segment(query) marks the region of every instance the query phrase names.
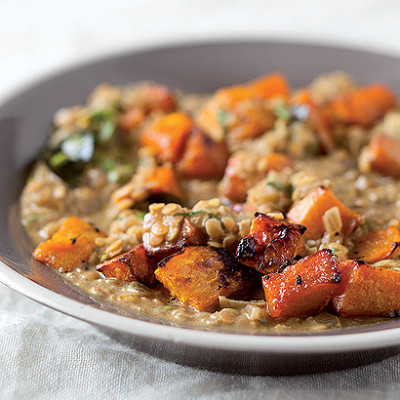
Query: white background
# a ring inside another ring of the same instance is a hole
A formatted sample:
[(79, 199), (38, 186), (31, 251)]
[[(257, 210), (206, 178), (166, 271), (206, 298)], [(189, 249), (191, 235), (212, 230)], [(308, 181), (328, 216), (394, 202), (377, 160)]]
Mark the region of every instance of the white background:
[[(400, 55), (400, 1), (392, 0), (303, 0), (299, 1), (281, 0), (175, 0), (169, 1), (153, 0), (112, 1), (0, 0), (0, 102), (12, 91), (56, 69), (107, 53), (150, 46), (159, 46), (165, 43), (224, 38), (251, 38), (284, 39), (344, 45)], [(399, 356), (377, 364), (343, 372), (295, 378), (251, 377), (237, 377), (194, 370), (159, 361), (118, 344), (84, 323), (50, 310), (0, 286), (0, 399), (78, 399), (82, 398), (121, 399), (244, 399), (301, 399), (378, 398), (397, 399), (400, 395)]]

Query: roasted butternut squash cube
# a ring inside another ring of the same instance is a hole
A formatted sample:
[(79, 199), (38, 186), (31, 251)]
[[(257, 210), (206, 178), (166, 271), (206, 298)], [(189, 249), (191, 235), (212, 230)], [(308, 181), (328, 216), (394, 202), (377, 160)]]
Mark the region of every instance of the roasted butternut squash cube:
[(348, 260), (339, 265), (342, 276), (342, 281), (335, 291), (332, 300), (333, 307), (340, 316), (345, 317), (392, 317), (400, 315), (400, 272), (396, 270), (387, 268), (380, 268), (369, 265), (361, 261)]
[(277, 219), (260, 213), (256, 213), (252, 223), (249, 235), (241, 240), (237, 249), (236, 254), (237, 259), (243, 264), (253, 268), (260, 272), (265, 273), (280, 271), (292, 263), (295, 256), (303, 249), (302, 236), (306, 228), (300, 225), (291, 224), (286, 221)]
[(262, 278), (262, 282), (269, 313), (272, 318), (306, 317), (317, 314), (328, 304), (341, 279), (341, 275), (337, 263), (337, 259), (333, 254), (331, 250), (323, 249), (310, 256), (304, 258), (294, 265), (288, 267), (281, 273), (274, 273), (267, 275)]
[(114, 278), (121, 281), (131, 282), (132, 281), (138, 281), (150, 287), (155, 284), (154, 270), (156, 266), (155, 261), (147, 255), (145, 250), (142, 244), (136, 246), (132, 249), (124, 253), (103, 262), (95, 268), (108, 278)]
[(259, 78), (255, 80), (248, 83), (247, 86), (253, 90), (259, 95), (265, 99), (270, 99), (278, 97), (284, 98), (289, 95), (290, 89), (288, 83), (286, 79), (282, 74), (278, 73), (274, 73)]
[(218, 249), (206, 246), (196, 246), (192, 247), (186, 247), (179, 252), (159, 262), (158, 267), (155, 272), (156, 278), (180, 301), (185, 304), (193, 307), (199, 311), (212, 311), (219, 305), (219, 296), (235, 298), (248, 294), (255, 281), (255, 275), (252, 270), (240, 265), (232, 255), (227, 251), (223, 249)]
[(50, 266), (55, 269), (67, 272), (86, 263), (93, 252), (96, 238), (107, 236), (97, 228), (76, 217), (69, 217), (49, 240), (43, 242), (37, 246), (33, 253), (33, 257), (37, 260)]
[(171, 194), (179, 199), (183, 199), (185, 196), (180, 184), (178, 177), (173, 167), (168, 164), (162, 166), (156, 167), (152, 173), (146, 176), (146, 181), (149, 185), (149, 190), (152, 195), (162, 193), (167, 193)]
[(359, 161), (359, 168), (364, 172), (370, 172), (371, 169), (382, 175), (392, 177), (396, 179), (400, 179), (400, 144), (395, 140), (387, 136), (375, 136), (367, 147), (362, 150)]
[(355, 90), (351, 93), (345, 96), (333, 100), (330, 105), (334, 114), (337, 119), (346, 123), (358, 124), (368, 128), (381, 118), (383, 117), (387, 110), (395, 104), (396, 98), (393, 92), (384, 85), (380, 84), (372, 84)]
[(205, 180), (210, 179), (220, 179), (224, 173), (228, 158), (228, 153), (225, 141), (216, 142), (208, 136), (202, 133), (198, 130), (194, 130), (188, 139), (181, 159), (176, 166), (179, 173), (188, 179), (201, 179)]
[(193, 122), (189, 116), (181, 112), (175, 112), (162, 117), (146, 128), (140, 139), (140, 144), (151, 149), (153, 152), (161, 162), (166, 162), (168, 161), (174, 163), (178, 161), (181, 156), (188, 137), (193, 128)]
[(335, 196), (331, 190), (322, 186), (319, 186), (301, 200), (294, 204), (287, 214), (287, 219), (291, 222), (305, 226), (307, 230), (304, 236), (310, 239), (319, 239), (325, 231), (323, 221), (323, 217), (326, 211), (333, 207), (338, 207), (340, 213), (342, 224), (342, 232), (345, 237), (349, 236), (364, 220), (363, 216), (347, 207), (338, 199)]
[(253, 88), (244, 85), (219, 89), (207, 102), (203, 108), (199, 113), (196, 120), (202, 130), (206, 132), (215, 140), (220, 141), (225, 138), (236, 141), (253, 138), (272, 128), (275, 119), (273, 113), (265, 106), (263, 97), (258, 94)]
[(219, 193), (234, 202), (241, 203), (245, 201), (247, 196), (247, 190), (265, 177), (270, 170), (281, 171), (286, 168), (293, 168), (293, 163), (290, 157), (279, 153), (275, 153), (268, 155), (257, 155), (246, 153), (240, 153), (230, 156), (223, 178), (219, 185)]
[(349, 255), (350, 258), (362, 261), (369, 263), (373, 263), (385, 259), (390, 259), (397, 258), (400, 248), (400, 229), (394, 226), (389, 226), (389, 227), (370, 232), (354, 241), (354, 246)]

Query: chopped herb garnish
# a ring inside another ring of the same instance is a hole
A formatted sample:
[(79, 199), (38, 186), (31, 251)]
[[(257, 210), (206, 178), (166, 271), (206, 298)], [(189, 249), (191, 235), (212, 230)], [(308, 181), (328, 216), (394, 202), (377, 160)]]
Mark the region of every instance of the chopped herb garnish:
[(75, 244), (77, 239), (80, 235), (77, 236), (72, 238), (70, 238), (72, 246), (74, 244)]
[(333, 254), (337, 254), (338, 252), (338, 250), (336, 249), (331, 249), (331, 250)]
[(284, 120), (289, 121), (291, 117), (291, 113), (290, 112), (285, 106), (281, 105), (275, 109), (275, 114), (279, 119), (283, 119)]
[(107, 157), (96, 157), (95, 162), (101, 166), (106, 172), (110, 172), (111, 171), (115, 168), (115, 164), (113, 160)]
[(60, 151), (60, 152), (55, 153), (49, 160), (49, 163), (50, 167), (55, 168), (61, 167), (62, 166), (66, 164), (69, 160), (67, 155)]
[(270, 181), (272, 182), (267, 182), (267, 184), (266, 185), (274, 188), (285, 193), (290, 194), (292, 190), (291, 186), (289, 185), (284, 185), (278, 182), (276, 182)]
[(108, 257), (108, 253), (105, 253), (101, 256), (100, 260), (101, 262), (107, 260), (109, 256)]
[(169, 310), (173, 308), (177, 307), (177, 305), (166, 305), (162, 307), (162, 310)]
[(124, 165), (119, 165), (117, 166), (113, 169), (108, 172), (108, 180), (111, 182), (116, 183), (120, 183), (120, 184), (124, 183), (130, 179), (134, 171), (134, 169), (132, 165), (128, 164), (122, 164)]
[(138, 218), (143, 220), (146, 213), (142, 211), (136, 211), (135, 214)]
[(275, 108), (275, 115), (280, 119), (282, 119), (289, 122), (300, 121), (304, 121), (308, 118), (309, 114), (310, 111), (308, 106), (306, 105), (298, 105), (287, 107), (283, 105), (281, 105)]
[(104, 122), (103, 126), (99, 129), (98, 133), (97, 138), (100, 143), (106, 143), (110, 141), (113, 137), (115, 132), (116, 126), (115, 122), (110, 120), (108, 120)]
[(225, 230), (225, 226), (220, 217), (213, 213), (211, 213), (205, 210), (197, 210), (199, 211), (194, 211), (183, 213), (178, 213), (173, 215), (178, 216), (189, 216), (197, 214), (203, 213), (207, 214), (210, 218), (214, 218), (218, 220), (220, 223), (222, 228)]
[(219, 123), (223, 130), (224, 136), (226, 136), (228, 132), (228, 124), (227, 120), (228, 116), (227, 112), (221, 109), (220, 108), (217, 112), (216, 116)]
[(34, 222), (38, 220), (40, 218), (41, 214), (36, 213), (34, 214), (29, 215), (23, 219), (26, 221), (27, 222)]

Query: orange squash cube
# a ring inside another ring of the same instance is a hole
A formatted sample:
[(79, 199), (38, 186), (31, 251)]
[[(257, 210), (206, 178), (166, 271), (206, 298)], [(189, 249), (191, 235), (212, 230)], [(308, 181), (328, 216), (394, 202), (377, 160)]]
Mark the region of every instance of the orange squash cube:
[(306, 228), (300, 225), (291, 224), (283, 220), (278, 220), (274, 218), (260, 213), (256, 213), (252, 223), (249, 235), (241, 240), (237, 249), (236, 254), (237, 259), (243, 264), (253, 268), (262, 273), (268, 273), (282, 270), (293, 262), (294, 257), (302, 250), (302, 235)]
[(185, 304), (193, 307), (199, 311), (212, 311), (219, 305), (219, 296), (235, 298), (247, 295), (255, 282), (255, 273), (246, 267), (241, 266), (229, 252), (223, 249), (218, 249), (206, 246), (194, 246), (192, 247), (187, 247), (169, 257), (159, 262), (158, 267), (155, 272), (156, 279), (160, 281), (178, 300)]
[(326, 211), (331, 208), (336, 206), (339, 210), (342, 222), (342, 232), (345, 237), (349, 236), (363, 221), (363, 216), (347, 207), (338, 199), (334, 195), (331, 190), (322, 186), (316, 188), (304, 198), (293, 205), (287, 214), (287, 219), (291, 222), (305, 226), (307, 229), (305, 236), (310, 239), (319, 239), (325, 231), (322, 218)]
[(360, 157), (364, 158), (364, 159), (372, 170), (382, 175), (392, 177), (396, 179), (400, 179), (400, 143), (390, 137), (384, 136), (375, 136), (367, 147), (363, 151)]
[(257, 165), (263, 164), (265, 166), (262, 170), (258, 169), (251, 169), (247, 168), (250, 161), (247, 154), (235, 154), (230, 157), (223, 178), (220, 183), (219, 188), (219, 193), (234, 202), (241, 203), (245, 201), (247, 196), (247, 190), (267, 175), (268, 171), (272, 170), (281, 171), (286, 168), (293, 168), (293, 163), (290, 157), (279, 153), (275, 153), (268, 155), (251, 155), (251, 162)]
[(272, 318), (277, 318), (306, 317), (317, 314), (328, 304), (341, 279), (341, 275), (337, 265), (337, 259), (333, 254), (331, 250), (323, 249), (310, 256), (304, 258), (294, 265), (288, 267), (281, 273), (274, 273), (267, 275), (262, 278), (262, 282), (269, 313)]
[(99, 264), (96, 268), (108, 278), (114, 278), (121, 281), (131, 282), (132, 281), (138, 281), (150, 287), (155, 284), (155, 280), (154, 271), (156, 264), (152, 258), (148, 257), (142, 243), (127, 252), (114, 257)]
[(365, 263), (360, 261), (349, 260), (339, 265), (342, 275), (342, 281), (334, 293), (332, 300), (333, 307), (338, 314), (343, 317), (392, 317), (400, 315), (400, 272), (394, 269), (374, 267)]
[(391, 108), (396, 103), (396, 98), (393, 92), (384, 85), (380, 84), (373, 84), (355, 90), (351, 93), (343, 97), (333, 100), (330, 105), (334, 115), (339, 120), (351, 124), (358, 124), (368, 128), (383, 117), (387, 110)]
[(351, 258), (369, 263), (373, 263), (385, 259), (396, 258), (400, 249), (400, 229), (394, 226), (389, 226), (389, 227), (370, 232), (354, 241), (354, 246), (349, 256)]
[(181, 112), (175, 112), (162, 117), (146, 128), (140, 139), (140, 145), (150, 148), (160, 161), (165, 162), (169, 161), (173, 163), (177, 162), (181, 156), (188, 137), (193, 128), (193, 123), (190, 117)]
[(188, 139), (181, 159), (177, 165), (178, 172), (188, 179), (220, 179), (224, 173), (228, 158), (228, 151), (225, 141), (217, 142), (202, 133), (198, 130), (194, 130)]
[(107, 236), (97, 228), (76, 217), (69, 217), (49, 240), (43, 242), (37, 246), (33, 253), (33, 257), (37, 260), (50, 266), (55, 269), (67, 272), (86, 263), (94, 250), (95, 242), (95, 238)]
[(290, 89), (285, 77), (279, 73), (274, 73), (259, 78), (255, 80), (248, 83), (247, 85), (259, 95), (265, 99), (270, 99), (278, 97), (286, 98), (289, 95)]
[(167, 164), (156, 168), (150, 175), (146, 176), (146, 181), (151, 185), (150, 190), (151, 194), (168, 193), (173, 195), (180, 199), (184, 198), (185, 196), (178, 179), (177, 175), (175, 171), (171, 165)]

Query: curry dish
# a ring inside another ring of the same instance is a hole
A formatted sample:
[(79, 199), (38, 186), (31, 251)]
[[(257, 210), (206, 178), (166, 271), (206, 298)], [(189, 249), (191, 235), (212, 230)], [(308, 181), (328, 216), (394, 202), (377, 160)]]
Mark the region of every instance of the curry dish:
[(306, 87), (292, 90), (283, 74), (273, 73), (244, 84), (219, 89), (211, 95), (184, 94), (149, 81), (120, 88), (104, 84), (96, 88), (85, 104), (59, 110), (54, 116), (52, 131), (20, 197), (21, 221), (36, 246), (32, 258), (56, 270), (69, 281), (92, 296), (166, 321), (204, 327), (231, 328), (252, 332), (317, 331), (383, 321), (400, 315), (400, 109), (393, 90), (380, 82), (361, 86), (345, 73), (334, 72), (318, 77)]

